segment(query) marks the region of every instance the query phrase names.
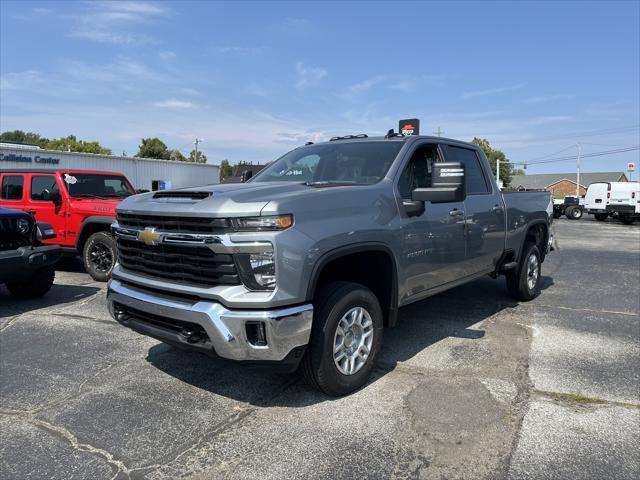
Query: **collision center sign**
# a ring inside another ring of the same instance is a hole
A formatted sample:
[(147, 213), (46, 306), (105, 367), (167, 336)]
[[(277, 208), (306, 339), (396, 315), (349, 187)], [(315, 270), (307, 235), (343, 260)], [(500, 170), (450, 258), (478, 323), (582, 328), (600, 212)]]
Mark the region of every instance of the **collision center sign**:
[(34, 156), (19, 154), (8, 154), (0, 153), (0, 162), (7, 162), (30, 163), (36, 163), (41, 164), (56, 165), (60, 163), (60, 159), (52, 157), (48, 157), (36, 155)]

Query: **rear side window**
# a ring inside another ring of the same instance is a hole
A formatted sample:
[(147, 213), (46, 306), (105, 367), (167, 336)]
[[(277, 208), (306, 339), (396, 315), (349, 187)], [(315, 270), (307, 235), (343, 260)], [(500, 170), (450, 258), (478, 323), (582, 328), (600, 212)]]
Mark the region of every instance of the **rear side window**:
[(489, 192), (489, 187), (477, 154), (474, 150), (456, 146), (446, 145), (445, 150), (446, 161), (459, 162), (465, 166), (466, 190), (468, 194), (483, 194)]
[(24, 180), (24, 176), (20, 175), (5, 175), (2, 180), (0, 198), (4, 200), (22, 200), (23, 194)]
[(55, 176), (49, 175), (43, 176), (32, 176), (31, 183), (31, 191), (30, 195), (32, 200), (39, 201), (45, 200), (42, 193), (46, 190), (50, 193), (59, 192), (57, 182)]

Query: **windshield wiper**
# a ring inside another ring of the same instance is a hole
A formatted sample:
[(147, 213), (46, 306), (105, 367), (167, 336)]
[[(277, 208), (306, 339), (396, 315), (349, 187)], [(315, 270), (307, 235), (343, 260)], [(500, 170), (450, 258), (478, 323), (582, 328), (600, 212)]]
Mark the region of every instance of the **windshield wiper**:
[(311, 182), (307, 181), (307, 182), (302, 183), (307, 186), (318, 187), (325, 187), (342, 186), (365, 185), (367, 184), (362, 183), (349, 182), (339, 181), (315, 181)]
[(91, 194), (72, 194), (73, 197), (78, 197), (95, 198), (104, 199), (107, 197)]

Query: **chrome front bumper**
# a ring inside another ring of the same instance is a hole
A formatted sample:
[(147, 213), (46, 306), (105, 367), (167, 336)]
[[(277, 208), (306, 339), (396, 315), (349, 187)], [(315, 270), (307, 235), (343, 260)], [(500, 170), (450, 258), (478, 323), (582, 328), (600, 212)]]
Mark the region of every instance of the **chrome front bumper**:
[[(153, 293), (125, 284), (113, 278), (109, 285), (107, 296), (109, 311), (116, 320), (142, 333), (174, 343), (183, 343), (184, 346), (211, 350), (220, 357), (237, 361), (274, 362), (282, 361), (295, 349), (308, 343), (311, 331), (313, 312), (313, 306), (309, 304), (272, 310), (230, 310), (215, 302), (200, 300), (190, 300), (180, 297)], [(163, 328), (156, 323), (146, 324), (134, 314), (124, 321), (118, 310), (121, 306), (141, 313), (140, 317), (147, 315), (168, 323), (172, 320), (199, 325), (207, 334), (209, 340), (202, 342), (191, 342), (172, 330)], [(253, 345), (247, 337), (247, 322), (261, 322), (264, 326), (266, 345)]]

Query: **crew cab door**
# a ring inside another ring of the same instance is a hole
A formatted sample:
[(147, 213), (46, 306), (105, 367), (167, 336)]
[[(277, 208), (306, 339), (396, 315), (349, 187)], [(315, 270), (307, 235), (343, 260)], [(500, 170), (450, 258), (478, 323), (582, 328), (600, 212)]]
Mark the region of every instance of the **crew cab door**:
[(411, 201), (411, 193), (414, 188), (431, 187), (432, 163), (442, 161), (442, 155), (437, 143), (422, 142), (415, 145), (402, 169), (396, 184), (401, 220), (402, 253), (401, 258), (404, 281), (400, 289), (400, 303), (418, 298), (429, 290), (461, 278), (464, 272), (465, 252), (464, 223), (464, 202), (435, 203)]
[(44, 243), (61, 244), (65, 244), (66, 234), (66, 227), (67, 205), (62, 199), (57, 178), (55, 174), (34, 173), (27, 176), (27, 194), (25, 197), (24, 209), (35, 216), (37, 221), (43, 222), (51, 224), (56, 233), (56, 238), (42, 242)]
[(444, 156), (446, 161), (462, 163), (465, 168), (466, 190), (467, 196), (464, 202), (465, 219), (466, 259), (466, 275), (472, 275), (488, 269), (493, 269), (504, 251), (505, 231), (505, 214), (502, 194), (491, 179), (490, 172), (486, 170), (488, 163), (484, 156), (480, 157), (477, 150), (451, 144), (443, 145)]

